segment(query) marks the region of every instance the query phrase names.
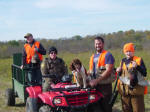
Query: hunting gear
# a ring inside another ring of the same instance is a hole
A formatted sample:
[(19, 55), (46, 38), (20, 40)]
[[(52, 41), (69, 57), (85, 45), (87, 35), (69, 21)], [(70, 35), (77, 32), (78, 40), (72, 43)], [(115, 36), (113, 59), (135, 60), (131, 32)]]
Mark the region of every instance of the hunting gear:
[[(117, 98), (118, 94), (117, 86), (119, 82), (119, 77), (121, 76), (122, 72), (121, 70), (120, 72), (116, 72), (117, 77), (114, 87), (113, 92), (111, 98), (109, 102), (109, 104), (113, 107), (114, 104)], [(123, 65), (123, 60), (121, 63), (121, 69)]]
[(113, 91), (111, 98), (109, 102), (109, 104), (113, 107), (114, 104), (118, 95), (118, 91), (117, 88), (119, 77), (121, 74), (121, 72), (119, 72), (118, 74), (117, 72), (117, 77)]
[(33, 39), (33, 35), (30, 33), (28, 33), (23, 37), (26, 38), (27, 41), (26, 42), (24, 45), (23, 52), (23, 59), (22, 57), (23, 61), (22, 59), (23, 66), (22, 64), (21, 68), (25, 68), (29, 69), (27, 75), (27, 80), (30, 85), (40, 85), (41, 83), (42, 78), (41, 76), (40, 65), (43, 58), (43, 57), (41, 56), (46, 54), (46, 50), (44, 48), (41, 43)]
[(90, 111), (96, 110), (94, 111), (99, 111), (100, 107), (99, 109), (100, 106), (103, 111), (104, 112), (112, 112), (112, 106), (108, 104), (111, 98), (112, 92), (112, 83), (115, 79), (114, 62), (115, 62), (114, 58), (111, 53), (105, 50), (104, 49), (104, 41), (102, 37), (96, 37), (95, 40), (95, 45), (96, 53), (91, 56), (89, 66), (89, 75), (90, 73), (93, 77), (93, 79), (89, 82), (91, 87), (96, 87), (97, 90), (101, 91), (104, 96), (100, 103), (99, 101), (97, 106), (95, 106), (93, 105), (92, 109)]
[[(96, 78), (94, 79), (101, 77), (102, 77), (103, 72), (107, 71), (106, 70), (105, 63), (105, 57), (107, 53), (108, 53), (110, 52), (104, 50), (100, 53), (102, 54), (98, 57), (98, 61), (96, 66), (94, 66), (96, 69), (94, 72), (93, 65), (94, 55), (94, 54), (91, 56), (90, 61), (90, 68), (89, 66), (90, 70), (90, 74), (94, 75), (93, 76), (93, 78)], [(113, 69), (110, 76), (104, 80), (99, 81), (98, 84), (109, 84), (113, 82), (114, 80), (115, 82), (115, 76), (116, 78), (115, 74), (115, 72), (116, 74), (115, 69)]]
[(41, 71), (43, 76), (47, 75), (47, 76), (50, 75), (55, 75), (55, 78), (45, 78), (43, 77), (43, 84), (42, 82), (43, 91), (47, 91), (52, 87), (49, 85), (54, 84), (55, 84), (61, 81), (62, 77), (67, 74), (68, 74), (67, 66), (66, 66), (64, 61), (61, 58), (57, 57), (57, 49), (55, 47), (51, 47), (49, 50), (49, 57), (44, 59), (42, 63), (41, 64)]
[(119, 72), (121, 72), (121, 77), (120, 75), (118, 86), (118, 90), (121, 96), (122, 106), (123, 112), (143, 112), (145, 111), (144, 102), (144, 93), (146, 90), (148, 83), (145, 79), (145, 78), (147, 74), (145, 65), (141, 57), (134, 56), (134, 44), (132, 43), (128, 43), (126, 44), (125, 44), (123, 49), (126, 56), (126, 58), (123, 58), (122, 61), (123, 62), (122, 67), (118, 67), (117, 70)]

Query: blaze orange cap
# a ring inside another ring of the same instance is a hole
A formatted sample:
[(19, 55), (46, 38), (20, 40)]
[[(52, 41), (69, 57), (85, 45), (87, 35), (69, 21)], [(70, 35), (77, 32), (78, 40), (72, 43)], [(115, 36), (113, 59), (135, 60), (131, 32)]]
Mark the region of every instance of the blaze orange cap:
[(126, 45), (125, 43), (123, 50), (125, 54), (127, 51), (134, 52), (134, 44), (132, 43), (128, 43)]

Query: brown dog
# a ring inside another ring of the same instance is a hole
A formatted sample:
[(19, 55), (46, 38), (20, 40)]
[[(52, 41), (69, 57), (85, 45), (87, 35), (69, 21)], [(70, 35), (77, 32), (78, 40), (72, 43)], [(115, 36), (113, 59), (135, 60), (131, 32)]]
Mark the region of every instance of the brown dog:
[(86, 70), (79, 59), (75, 59), (71, 62), (70, 66), (70, 70), (72, 71), (74, 78), (74, 83), (77, 83), (77, 87), (78, 86), (82, 88), (86, 88), (88, 85), (88, 78)]

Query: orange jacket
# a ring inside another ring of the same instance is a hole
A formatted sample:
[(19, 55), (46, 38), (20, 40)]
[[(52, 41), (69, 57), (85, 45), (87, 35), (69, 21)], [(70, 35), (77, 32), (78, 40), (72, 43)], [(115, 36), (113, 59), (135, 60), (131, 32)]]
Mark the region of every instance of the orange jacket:
[[(107, 51), (103, 50), (99, 57), (97, 65), (97, 68), (100, 68), (101, 66), (105, 66), (105, 56), (107, 53)], [(90, 59), (89, 67), (90, 73), (93, 73), (93, 66), (94, 54), (93, 54)]]
[[(26, 63), (29, 64), (31, 63), (32, 55), (33, 57), (35, 53), (34, 49), (36, 45), (37, 49), (38, 47), (39, 49), (40, 43), (41, 42), (35, 41), (33, 45), (32, 46), (31, 48), (30, 44), (26, 43), (24, 46), (27, 56), (26, 57)], [(43, 58), (41, 54), (37, 52), (38, 55), (40, 60), (44, 59)]]

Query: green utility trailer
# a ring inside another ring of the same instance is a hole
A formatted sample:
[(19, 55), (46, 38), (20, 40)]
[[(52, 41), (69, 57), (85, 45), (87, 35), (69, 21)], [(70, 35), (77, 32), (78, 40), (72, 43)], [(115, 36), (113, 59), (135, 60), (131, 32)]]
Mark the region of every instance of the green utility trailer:
[(26, 69), (21, 69), (20, 67), (22, 63), (22, 54), (20, 53), (15, 53), (14, 55), (13, 53), (13, 57), (12, 72), (12, 88), (9, 88), (7, 89), (5, 95), (6, 93), (6, 105), (9, 106), (14, 106), (15, 104), (15, 98), (18, 97), (20, 98), (18, 99), (22, 99), (22, 100), (25, 104), (27, 97), (27, 95), (26, 90), (25, 90), (28, 85), (26, 79), (26, 75), (25, 75), (27, 71)]

